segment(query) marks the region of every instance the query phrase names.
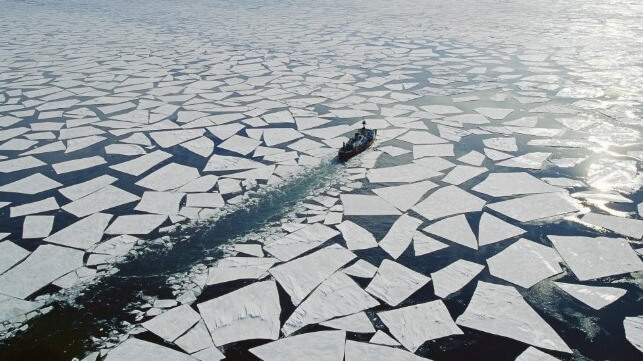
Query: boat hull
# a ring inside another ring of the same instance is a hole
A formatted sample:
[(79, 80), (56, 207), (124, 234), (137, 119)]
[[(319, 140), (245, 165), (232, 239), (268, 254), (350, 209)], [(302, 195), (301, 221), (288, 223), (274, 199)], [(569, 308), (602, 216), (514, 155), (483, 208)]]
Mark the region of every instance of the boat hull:
[(338, 158), (342, 161), (345, 161), (360, 153), (364, 151), (370, 147), (374, 141), (374, 137), (373, 139), (371, 139), (362, 146), (358, 148), (350, 150), (351, 151), (344, 151), (340, 150), (338, 154)]

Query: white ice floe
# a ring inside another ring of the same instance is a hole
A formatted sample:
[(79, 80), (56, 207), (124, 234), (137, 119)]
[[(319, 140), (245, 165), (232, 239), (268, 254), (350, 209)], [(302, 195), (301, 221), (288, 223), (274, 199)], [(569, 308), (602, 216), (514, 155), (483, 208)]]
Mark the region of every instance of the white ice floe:
[(503, 286), (479, 281), (473, 296), (464, 313), (455, 320), (458, 325), (493, 334), (510, 338), (541, 348), (568, 353), (573, 352), (560, 337), (523, 298), (517, 290), (510, 286)]
[(367, 315), (363, 312), (360, 312), (347, 316), (336, 318), (329, 321), (324, 322), (320, 323), (320, 325), (332, 328), (349, 332), (358, 333), (375, 333), (376, 331)]
[(218, 145), (219, 148), (243, 155), (247, 155), (256, 149), (262, 142), (254, 139), (237, 135), (233, 135), (222, 143)]
[(21, 316), (27, 314), (45, 305), (41, 302), (36, 302), (28, 301), (4, 295), (0, 294), (0, 322), (11, 321), (17, 320)]
[(463, 333), (460, 329), (453, 321), (444, 303), (440, 300), (428, 302), (401, 308), (389, 311), (379, 312), (378, 316), (387, 327), (393, 336), (409, 351), (414, 352), (426, 341)]
[(276, 340), (279, 336), (280, 323), (279, 319), (281, 310), (277, 288), (275, 281), (264, 281), (255, 283), (224, 295), (197, 305), (199, 311), (209, 330), (215, 345), (219, 346), (238, 341), (252, 339), (263, 339)]
[(378, 268), (364, 260), (360, 259), (352, 265), (341, 270), (346, 274), (354, 277), (363, 278), (371, 278), (375, 275)]
[(413, 207), (412, 209), (427, 219), (431, 220), (461, 213), (480, 211), (486, 202), (483, 200), (455, 186), (446, 186), (438, 189), (421, 202)]
[(207, 137), (203, 136), (180, 144), (180, 146), (195, 154), (205, 158), (209, 156), (213, 153), (215, 146), (213, 141)]
[(600, 227), (608, 229), (625, 236), (640, 240), (643, 236), (643, 221), (639, 220), (615, 216), (592, 213), (588, 213), (581, 218), (581, 221)]
[(313, 253), (277, 266), (271, 269), (270, 273), (290, 296), (292, 303), (296, 306), (314, 289), (338, 269), (355, 258), (354, 254), (348, 250), (336, 244), (334, 244)]
[(218, 177), (214, 175), (206, 175), (189, 182), (181, 187), (177, 190), (178, 192), (193, 193), (207, 192), (211, 190), (215, 185), (218, 179)]
[(434, 135), (427, 131), (416, 130), (412, 130), (396, 138), (396, 139), (404, 141), (413, 144), (435, 144), (448, 143), (448, 140), (438, 137)]
[(345, 347), (345, 361), (361, 361), (365, 360), (374, 361), (389, 361), (393, 360), (398, 361), (427, 361), (428, 359), (417, 356), (412, 353), (396, 348), (353, 341), (347, 339)]
[(79, 248), (85, 251), (100, 241), (107, 226), (112, 217), (110, 214), (99, 213), (95, 213), (72, 224), (45, 238), (46, 242), (58, 244), (69, 247)]
[(302, 360), (313, 361), (340, 361), (344, 360), (345, 331), (319, 331), (286, 338), (256, 347), (250, 349), (249, 351), (263, 361), (298, 361)]
[(413, 155), (415, 159), (426, 157), (435, 157), (450, 156), (454, 156), (454, 144), (429, 144), (427, 145), (413, 145)]
[(383, 239), (379, 242), (379, 246), (396, 260), (408, 247), (412, 240), (413, 236), (416, 232), (417, 228), (422, 224), (422, 221), (416, 218), (404, 214), (396, 220)]
[(643, 352), (643, 316), (637, 316), (635, 317), (626, 317), (623, 323), (626, 339), (640, 351)]
[(228, 257), (218, 261), (213, 267), (209, 268), (207, 283), (208, 285), (212, 285), (235, 280), (246, 279), (257, 279), (266, 274), (271, 267), (278, 261), (274, 258), (268, 257)]
[(532, 152), (519, 156), (502, 161), (496, 165), (507, 167), (517, 168), (538, 169), (542, 169), (544, 163), (551, 155), (551, 153), (543, 152)]
[(397, 183), (409, 183), (416, 182), (440, 175), (440, 173), (431, 170), (414, 163), (402, 165), (382, 168), (371, 169), (367, 173), (367, 177), (370, 183), (388, 183), (392, 182)]
[(583, 281), (610, 276), (639, 271), (643, 270), (643, 263), (637, 254), (625, 239), (620, 238), (569, 236), (561, 236), (549, 235), (548, 237), (552, 242), (558, 252), (565, 262), (571, 269), (579, 280)]
[(438, 186), (430, 181), (421, 181), (421, 182), (404, 185), (372, 189), (373, 192), (399, 209), (400, 211), (405, 212), (416, 204), (426, 192)]
[(30, 252), (10, 241), (4, 241), (0, 243), (0, 275), (25, 258), (30, 254)]
[(16, 193), (33, 195), (52, 189), (59, 188), (62, 184), (39, 173), (37, 173), (16, 181), (0, 186), (0, 192), (9, 193)]
[(134, 209), (142, 212), (167, 215), (174, 215), (179, 213), (180, 202), (186, 194), (181, 193), (167, 192), (158, 192), (146, 191), (139, 202)]
[(399, 215), (400, 213), (395, 207), (380, 197), (375, 195), (346, 194), (342, 194), (340, 197), (344, 210), (344, 215), (349, 216), (355, 215), (358, 216), (371, 215), (369, 216), (388, 215)]
[(42, 200), (10, 207), (10, 218), (17, 217), (33, 214), (36, 214), (59, 209), (59, 205), (54, 197), (50, 197)]
[(385, 332), (381, 330), (377, 330), (377, 332), (373, 335), (369, 341), (370, 343), (375, 344), (382, 345), (398, 347), (396, 346), (402, 346), (398, 341)]
[(108, 352), (105, 361), (156, 361), (160, 360), (167, 361), (199, 361), (199, 360), (189, 355), (164, 346), (134, 338), (130, 338), (115, 348)]
[(573, 297), (594, 309), (598, 310), (616, 301), (626, 293), (626, 290), (613, 287), (591, 286), (558, 282), (553, 283)]
[(168, 148), (191, 140), (199, 137), (203, 135), (205, 129), (181, 129), (177, 130), (170, 130), (166, 131), (152, 132), (149, 134), (153, 140), (163, 148)]
[(477, 250), (478, 246), (476, 238), (469, 224), (464, 215), (459, 215), (447, 218), (438, 221), (424, 228), (423, 231), (438, 236), (455, 243)]
[(73, 172), (90, 168), (98, 166), (107, 163), (103, 157), (97, 156), (93, 156), (91, 157), (77, 159), (56, 163), (52, 165), (54, 171), (58, 174), (63, 174)]
[(0, 161), (0, 173), (10, 173), (21, 170), (35, 168), (46, 165), (47, 164), (38, 159), (32, 156), (23, 157), (17, 158)]
[(224, 207), (225, 203), (220, 193), (212, 192), (210, 193), (192, 193), (187, 195), (186, 207), (216, 208)]
[(175, 163), (171, 163), (153, 172), (137, 182), (136, 185), (149, 189), (157, 191), (166, 191), (180, 187), (200, 177), (199, 171), (195, 168)]
[(490, 204), (487, 205), (488, 208), (521, 222), (528, 222), (540, 219), (572, 213), (580, 211), (572, 198), (565, 194), (559, 193), (545, 193), (526, 196)]
[(182, 305), (163, 313), (147, 321), (142, 324), (143, 327), (167, 341), (173, 341), (183, 334), (198, 322), (202, 317), (188, 305)]
[[(192, 354), (205, 349), (212, 348), (218, 358), (212, 358), (215, 360), (219, 360), (226, 357), (218, 351), (214, 346), (206, 325), (200, 318), (197, 312), (197, 317), (199, 317), (199, 321), (191, 328), (181, 336), (174, 341), (174, 343), (186, 352)], [(193, 356), (199, 358), (196, 354)]]
[(139, 197), (125, 191), (112, 185), (109, 185), (87, 196), (74, 201), (63, 206), (62, 209), (78, 217), (82, 217), (105, 210), (138, 200)]
[(23, 231), (22, 238), (25, 239), (43, 238), (49, 235), (53, 227), (54, 220), (54, 216), (45, 216), (33, 215), (25, 217), (23, 224)]
[(384, 147), (380, 147), (379, 149), (384, 152), (390, 155), (391, 156), (396, 157), (405, 154), (410, 153), (410, 151), (409, 150), (393, 146), (388, 146)]
[(447, 245), (428, 236), (427, 236), (420, 232), (416, 232), (413, 237), (413, 242), (414, 252), (415, 256), (419, 256), (435, 252), (448, 247)]
[(484, 212), (481, 217), (478, 230), (478, 242), (479, 246), (482, 246), (498, 242), (524, 234), (526, 231), (520, 228), (502, 220), (488, 213)]
[(270, 147), (295, 140), (304, 137), (300, 132), (293, 128), (267, 128), (263, 130), (263, 139), (266, 146)]
[(350, 250), (356, 250), (372, 248), (377, 246), (377, 242), (375, 238), (372, 233), (351, 221), (346, 220), (336, 226), (342, 234), (342, 236), (346, 242), (347, 248)]
[(342, 272), (337, 272), (331, 276), (316, 289), (311, 294), (306, 300), (304, 300), (288, 319), (282, 328), (282, 332), (287, 336), (300, 329), (308, 325), (320, 323), (334, 318), (348, 315), (378, 306), (379, 302), (372, 297), (367, 293), (354, 281)]
[(481, 193), (496, 197), (500, 197), (520, 195), (542, 193), (559, 192), (563, 189), (548, 184), (533, 176), (524, 172), (511, 172), (509, 173), (490, 173), (487, 178), (472, 188), (472, 190)]
[(426, 168), (438, 172), (451, 168), (455, 166), (455, 164), (445, 159), (438, 157), (428, 157), (426, 158), (416, 159), (412, 162)]
[(72, 201), (79, 199), (97, 191), (115, 182), (117, 178), (107, 175), (102, 175), (83, 182), (59, 189), (59, 192), (68, 199)]
[(385, 259), (382, 262), (375, 276), (366, 289), (366, 291), (390, 305), (395, 307), (429, 282), (430, 278), (405, 267), (395, 262)]
[(489, 270), (492, 275), (500, 278), (525, 288), (529, 288), (542, 280), (562, 272), (557, 254), (552, 248), (522, 238), (499, 253), (487, 259)]
[(451, 294), (458, 291), (474, 279), (485, 267), (485, 266), (472, 262), (464, 260), (457, 260), (449, 265), (431, 274), (432, 279), (436, 296), (443, 298), (447, 297)]
[(43, 245), (39, 247), (23, 261), (0, 276), (0, 293), (14, 297), (24, 299), (61, 276), (83, 265), (83, 258), (84, 252), (70, 248), (51, 245)]
[(487, 117), (496, 120), (501, 120), (503, 119), (512, 112), (514, 111), (514, 109), (508, 108), (501, 108), (485, 107), (481, 107), (479, 108), (475, 108), (474, 110), (479, 113), (482, 114)]
[(481, 153), (476, 151), (472, 151), (460, 157), (459, 156), (458, 161), (469, 164), (475, 166), (479, 166), (483, 163), (485, 158), (487, 157)]
[(140, 235), (149, 234), (163, 224), (167, 218), (167, 215), (143, 214), (134, 214), (132, 215), (125, 215), (117, 217), (111, 225), (105, 230), (105, 234), (119, 235), (124, 234), (131, 234)]
[(552, 356), (544, 352), (543, 352), (532, 346), (531, 346), (517, 357), (515, 361), (560, 361), (559, 359)]
[(498, 161), (507, 159), (513, 157), (513, 155), (505, 153), (500, 151), (487, 148), (485, 148), (484, 151), (485, 155), (489, 158), (494, 161)]
[(446, 176), (442, 178), (443, 182), (455, 185), (458, 185), (467, 181), (479, 175), (488, 171), (488, 169), (484, 167), (471, 166), (465, 165), (458, 165), (450, 171)]
[(205, 172), (223, 171), (244, 170), (252, 169), (257, 168), (264, 166), (264, 164), (253, 160), (240, 157), (230, 156), (226, 156), (214, 154), (209, 160), (204, 169)]
[(125, 162), (110, 166), (114, 170), (136, 176), (140, 175), (152, 168), (163, 161), (172, 157), (172, 155), (161, 150), (157, 150), (152, 152), (134, 159)]
[(339, 232), (327, 226), (316, 223), (300, 229), (284, 237), (271, 242), (264, 246), (264, 250), (282, 261), (288, 261), (298, 256), (323, 244), (323, 243), (339, 234)]

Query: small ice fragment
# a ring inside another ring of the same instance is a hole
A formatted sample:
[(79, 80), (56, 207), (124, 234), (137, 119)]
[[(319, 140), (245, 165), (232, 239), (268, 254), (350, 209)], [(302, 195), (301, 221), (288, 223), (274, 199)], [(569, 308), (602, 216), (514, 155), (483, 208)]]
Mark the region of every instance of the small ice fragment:
[(544, 163), (551, 155), (551, 153), (543, 152), (532, 152), (519, 156), (502, 161), (496, 164), (501, 166), (517, 168), (538, 169), (542, 169)]
[(225, 203), (220, 193), (212, 192), (210, 193), (192, 193), (187, 195), (186, 207), (190, 207), (216, 208), (224, 207)]
[(117, 178), (107, 175), (102, 175), (95, 178), (90, 179), (90, 180), (73, 185), (63, 188), (59, 189), (59, 192), (68, 199), (72, 201), (77, 200), (101, 189), (115, 182)]
[(53, 210), (56, 210), (60, 208), (55, 198), (50, 196), (49, 198), (38, 201), (10, 207), (10, 218), (17, 217), (27, 215), (41, 213)]
[(53, 164), (52, 166), (57, 174), (62, 174), (90, 168), (98, 166), (107, 163), (102, 157), (98, 156), (94, 156), (90, 157), (66, 161)]
[(379, 345), (394, 346), (394, 347), (401, 346), (401, 344), (389, 335), (383, 331), (381, 330), (377, 330), (377, 331), (369, 341), (370, 343)]
[(125, 162), (110, 166), (114, 170), (136, 176), (139, 176), (155, 166), (160, 163), (167, 159), (172, 157), (172, 155), (161, 150), (157, 150), (152, 152), (134, 159)]
[(516, 143), (516, 139), (513, 137), (498, 137), (496, 138), (489, 138), (483, 140), (483, 144), (487, 147), (498, 151), (507, 152), (514, 152), (518, 150), (517, 144)]
[(443, 182), (455, 185), (458, 185), (467, 181), (479, 175), (488, 171), (488, 169), (484, 167), (471, 166), (463, 165), (458, 165), (450, 171), (446, 176), (442, 178)]
[(413, 145), (413, 155), (415, 159), (426, 157), (435, 157), (450, 156), (454, 156), (454, 148), (453, 144), (431, 144), (427, 145)]
[(623, 323), (626, 339), (640, 351), (643, 352), (643, 316), (637, 316), (635, 317), (626, 317)]
[(351, 276), (361, 278), (371, 278), (375, 275), (377, 271), (377, 267), (361, 259), (360, 259), (352, 265), (342, 270), (344, 273)]
[(525, 288), (529, 288), (542, 280), (562, 272), (556, 252), (551, 248), (522, 238), (501, 252), (487, 259), (489, 270), (492, 275), (510, 282)]
[(30, 252), (10, 241), (4, 241), (0, 243), (0, 275), (25, 258), (30, 254)]
[[(219, 356), (218, 360), (225, 358), (214, 346), (212, 340), (205, 324), (197, 313), (198, 321), (194, 326), (174, 341), (175, 344), (188, 353), (192, 354), (196, 352), (210, 348), (217, 350)], [(199, 357), (195, 355), (194, 357)]]
[(156, 191), (166, 191), (180, 187), (195, 179), (199, 178), (200, 175), (198, 169), (175, 163), (171, 163), (153, 172), (137, 182), (136, 185)]
[(514, 111), (514, 109), (506, 108), (479, 107), (481, 108), (475, 108), (474, 110), (479, 113), (482, 114), (487, 117), (496, 120), (501, 120), (503, 119), (512, 112)]
[(461, 162), (469, 164), (475, 166), (480, 166), (483, 162), (485, 158), (485, 155), (476, 151), (472, 151), (462, 156), (457, 159)]
[(366, 289), (367, 292), (380, 299), (392, 306), (396, 306), (406, 299), (429, 282), (430, 278), (405, 267), (400, 264), (385, 258), (382, 262), (375, 276)]
[(121, 189), (111, 185), (109, 185), (101, 189), (84, 197), (67, 204), (62, 207), (62, 209), (80, 218), (95, 213), (138, 200), (138, 197)]

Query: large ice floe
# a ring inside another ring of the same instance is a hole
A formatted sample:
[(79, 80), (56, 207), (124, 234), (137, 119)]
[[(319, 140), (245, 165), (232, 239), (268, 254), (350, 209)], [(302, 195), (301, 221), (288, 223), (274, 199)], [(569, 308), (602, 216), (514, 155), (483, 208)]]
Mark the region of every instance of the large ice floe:
[[(407, 360), (475, 358), (480, 349), (497, 348), (480, 357), (496, 360), (636, 359), (641, 356), (641, 316), (637, 309), (643, 266), (642, 137), (637, 2), (511, 2), (462, 0), (445, 4), (435, 1), (313, 2), (194, 2), (187, 6), (171, 2), (71, 2), (2, 2), (0, 29), (7, 39), (0, 46), (0, 359), (167, 360), (210, 360), (257, 358), (264, 360)], [(363, 121), (378, 134), (371, 147), (346, 162), (334, 160), (338, 149), (359, 131)], [(498, 337), (511, 338), (526, 345), (496, 342)]]

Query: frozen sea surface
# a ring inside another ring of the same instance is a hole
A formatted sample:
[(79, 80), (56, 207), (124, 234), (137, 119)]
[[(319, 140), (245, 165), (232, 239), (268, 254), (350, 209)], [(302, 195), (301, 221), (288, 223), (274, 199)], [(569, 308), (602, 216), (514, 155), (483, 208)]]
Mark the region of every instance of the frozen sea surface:
[[(643, 264), (642, 120), (643, 6), (639, 1), (408, 0), (177, 1), (0, 1), (0, 360), (374, 360), (641, 360)], [(378, 130), (377, 142), (367, 151), (343, 164), (335, 159), (336, 151), (363, 123)]]

